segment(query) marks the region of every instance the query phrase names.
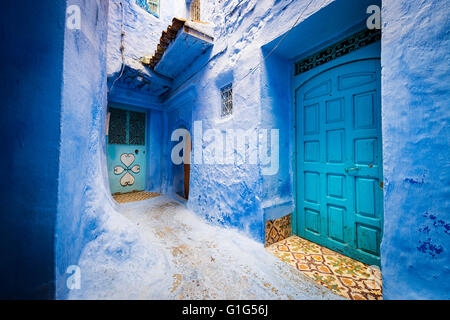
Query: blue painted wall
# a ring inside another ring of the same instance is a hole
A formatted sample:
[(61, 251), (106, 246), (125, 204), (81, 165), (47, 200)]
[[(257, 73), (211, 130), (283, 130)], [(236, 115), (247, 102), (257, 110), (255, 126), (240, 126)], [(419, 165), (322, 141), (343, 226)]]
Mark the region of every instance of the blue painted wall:
[[(357, 5), (349, 1), (315, 1), (308, 6), (308, 1), (256, 1), (246, 0), (238, 3), (234, 1), (224, 1), (220, 3), (202, 3), (201, 19), (214, 24), (214, 47), (182, 72), (174, 81), (174, 88), (169, 97), (186, 95), (190, 87), (195, 86), (196, 94), (192, 102), (192, 122), (202, 121), (204, 131), (213, 128), (224, 134), (227, 129), (248, 130), (279, 129), (280, 155), (278, 172), (274, 175), (264, 175), (262, 164), (226, 165), (191, 165), (191, 185), (188, 206), (200, 215), (210, 220), (224, 225), (238, 228), (254, 239), (263, 242), (265, 220), (282, 217), (292, 212), (294, 205), (292, 182), (293, 178), (292, 155), (294, 151), (290, 85), (293, 60), (299, 55), (321, 44), (317, 39), (328, 41), (356, 24), (361, 25), (367, 17), (365, 12), (369, 1), (360, 1)], [(221, 102), (220, 88), (233, 82), (233, 116), (223, 120), (220, 115)], [(265, 58), (296, 22), (299, 30), (290, 34), (269, 58)], [(178, 117), (169, 110), (169, 117)], [(204, 141), (203, 150), (209, 144)], [(308, 20), (314, 16), (313, 22)]]
[(100, 0), (90, 1), (75, 0), (67, 1), (69, 5), (79, 5), (81, 13), (81, 30), (65, 29), (64, 60), (62, 96), (60, 125), (61, 129), (58, 198), (58, 212), (55, 234), (55, 260), (56, 298), (64, 299), (69, 292), (65, 282), (69, 276), (66, 272), (68, 266), (78, 264), (78, 259), (85, 244), (103, 232), (101, 223), (105, 213), (114, 207), (110, 194), (106, 168), (106, 118), (107, 96), (106, 51), (108, 2)]
[(147, 189), (150, 191), (162, 193), (162, 174), (161, 165), (163, 153), (162, 155), (162, 147), (164, 139), (164, 134), (167, 130), (164, 126), (164, 115), (162, 111), (151, 110), (149, 114), (148, 123), (148, 146), (149, 158), (147, 166)]
[(2, 98), (0, 124), (0, 139), (2, 147), (1, 165), (4, 179), (0, 193), (0, 298), (45, 299), (54, 297), (54, 241), (57, 204), (61, 98), (63, 56), (65, 7), (65, 1), (39, 1), (20, 6), (15, 2), (3, 2), (0, 16), (2, 47), (0, 57), (3, 62), (0, 78), (0, 90)]
[(419, 1), (396, 1), (383, 1), (382, 88), (383, 93), (382, 110), (384, 153), (385, 201), (384, 205), (385, 215), (384, 235), (381, 248), (384, 297), (388, 299), (450, 299), (450, 177), (450, 106), (450, 75), (448, 55), (450, 50), (449, 21), (450, 6), (448, 2), (435, 0)]
[[(449, 278), (447, 249), (448, 245), (448, 157), (448, 78), (448, 65), (445, 58), (448, 47), (447, 21), (448, 7), (443, 1), (406, 1), (384, 4), (384, 27), (382, 44), (383, 82), (383, 124), (385, 185), (385, 234), (382, 247), (383, 274), (385, 286), (385, 298), (447, 298)], [(203, 130), (214, 128), (224, 132), (227, 128), (244, 129), (279, 128), (281, 145), (292, 154), (293, 146), (288, 140), (292, 133), (292, 124), (287, 124), (293, 116), (286, 110), (291, 98), (286, 93), (289, 81), (286, 74), (291, 70), (289, 65), (296, 57), (324, 44), (317, 41), (331, 41), (356, 24), (363, 27), (367, 15), (358, 20), (370, 1), (316, 1), (306, 10), (290, 40), (283, 42), (271, 60), (263, 61), (263, 56), (277, 44), (272, 39), (279, 39), (293, 24), (306, 7), (307, 1), (259, 1), (245, 0), (238, 3), (230, 0), (219, 3), (205, 3), (202, 7), (202, 20), (214, 23), (215, 47), (185, 69), (174, 81), (174, 91), (161, 101), (152, 100), (149, 107), (161, 111), (158, 129), (162, 129), (161, 158), (161, 191), (174, 192), (173, 180), (179, 173), (170, 163), (171, 129), (181, 124), (192, 126), (194, 121), (203, 120)], [(225, 225), (239, 228), (258, 241), (263, 241), (264, 220), (290, 213), (292, 206), (292, 167), (285, 154), (277, 176), (263, 177), (259, 165), (191, 165), (191, 192), (188, 206), (207, 219)], [(131, 5), (127, 15), (126, 55), (130, 64), (145, 55), (152, 54), (161, 31), (176, 12), (167, 11), (163, 18), (159, 20), (152, 16), (140, 20), (141, 13)], [(119, 21), (118, 1), (112, 1), (115, 9), (110, 17), (110, 35), (108, 39), (108, 75), (115, 75), (120, 70), (119, 35), (118, 24), (111, 21)], [(227, 120), (220, 119), (220, 88), (232, 81), (234, 85), (234, 116)], [(149, 31), (144, 44), (136, 39), (147, 26)], [(100, 213), (83, 208), (94, 217)], [(96, 134), (102, 126), (94, 125)], [(412, 22), (405, 26), (404, 21)]]
[[(448, 51), (448, 3), (430, 0), (390, 2), (384, 4), (382, 53), (383, 75), (383, 127), (385, 182), (385, 232), (382, 247), (382, 267), (386, 299), (407, 298), (448, 298), (450, 279), (448, 247), (449, 243), (449, 168)], [(198, 93), (192, 108), (192, 121), (204, 120), (204, 128), (217, 128), (223, 132), (226, 128), (280, 128), (280, 144), (292, 155), (293, 147), (288, 141), (291, 115), (285, 106), (291, 103), (287, 92), (289, 65), (298, 56), (311, 52), (354, 28), (363, 28), (368, 15), (364, 15), (366, 7), (379, 1), (350, 1), (316, 2), (308, 9), (296, 28), (277, 49), (275, 54), (246, 77), (248, 72), (262, 62), (261, 46), (269, 42), (262, 52), (270, 52), (285, 31), (282, 26), (290, 27), (304, 7), (305, 1), (281, 1), (269, 4), (264, 1), (242, 1), (237, 8), (233, 1), (224, 1), (221, 5), (207, 7), (202, 13), (205, 20), (215, 23), (215, 45), (210, 54), (188, 68), (175, 81), (175, 94), (180, 96), (188, 85), (194, 84)], [(188, 205), (198, 213), (212, 220), (240, 228), (261, 241), (264, 219), (282, 216), (292, 210), (292, 168), (286, 158), (281, 160), (279, 174), (273, 177), (262, 177), (260, 168), (193, 165), (191, 173), (191, 197)], [(217, 113), (220, 107), (220, 86), (231, 80), (238, 84), (234, 90), (235, 105), (237, 117), (230, 121), (222, 121)]]

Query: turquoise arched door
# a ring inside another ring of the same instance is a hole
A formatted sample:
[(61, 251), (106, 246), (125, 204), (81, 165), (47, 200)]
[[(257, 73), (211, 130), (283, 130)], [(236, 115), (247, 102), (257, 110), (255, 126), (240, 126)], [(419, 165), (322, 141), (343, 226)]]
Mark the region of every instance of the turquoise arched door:
[(141, 191), (145, 189), (146, 164), (146, 113), (109, 107), (109, 121), (107, 153), (107, 164), (111, 193), (125, 193), (135, 191)]
[(382, 152), (381, 127), (380, 59), (365, 59), (352, 61), (326, 69), (322, 68), (319, 73), (305, 81), (295, 89), (296, 133), (297, 148), (296, 163), (296, 228), (298, 235), (312, 241), (369, 264), (380, 265), (380, 245), (383, 227)]

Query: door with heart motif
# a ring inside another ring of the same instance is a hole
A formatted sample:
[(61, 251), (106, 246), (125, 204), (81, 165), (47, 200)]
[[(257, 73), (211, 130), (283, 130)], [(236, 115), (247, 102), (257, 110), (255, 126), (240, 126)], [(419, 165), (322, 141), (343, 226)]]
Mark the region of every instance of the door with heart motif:
[(107, 163), (111, 194), (141, 191), (145, 189), (146, 164), (146, 113), (109, 107), (109, 121), (107, 155)]

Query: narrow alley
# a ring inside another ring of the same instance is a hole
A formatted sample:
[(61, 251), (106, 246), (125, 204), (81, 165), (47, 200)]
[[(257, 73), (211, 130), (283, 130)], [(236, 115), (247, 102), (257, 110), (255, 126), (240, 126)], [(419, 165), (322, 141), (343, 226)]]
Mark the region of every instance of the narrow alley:
[[(267, 319), (290, 312), (283, 306), (288, 305), (296, 312), (303, 309), (299, 300), (324, 300), (321, 304), (355, 300), (450, 300), (450, 74), (449, 1), (427, 0), (55, 0), (49, 1), (5, 1), (1, 13), (3, 40), (2, 99), (0, 126), (5, 183), (0, 195), (0, 300), (151, 300), (145, 311), (163, 311), (170, 320), (196, 314), (182, 312), (185, 306), (228, 302), (247, 306), (267, 300), (262, 309), (284, 304), (280, 310), (271, 309)], [(155, 300), (174, 300), (168, 309)], [(316, 308), (338, 314), (335, 308)]]
[[(309, 279), (294, 268), (284, 263), (266, 251), (262, 244), (247, 238), (238, 231), (211, 225), (203, 221), (181, 203), (166, 196), (162, 196), (151, 199), (119, 205), (120, 214), (116, 214), (116, 226), (103, 233), (85, 247), (80, 260), (80, 265), (82, 277), (81, 290), (72, 290), (69, 299), (310, 299), (344, 299)], [(128, 230), (118, 231), (119, 225), (126, 226)]]

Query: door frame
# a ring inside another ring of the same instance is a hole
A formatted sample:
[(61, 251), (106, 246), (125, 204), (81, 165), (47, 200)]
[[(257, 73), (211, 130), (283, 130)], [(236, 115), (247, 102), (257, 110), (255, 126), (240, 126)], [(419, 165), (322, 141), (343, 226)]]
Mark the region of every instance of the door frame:
[[(293, 149), (293, 155), (291, 159), (291, 163), (293, 170), (293, 180), (294, 212), (292, 216), (292, 235), (299, 235), (297, 216), (298, 205), (298, 196), (297, 179), (298, 175), (297, 158), (299, 152), (303, 152), (303, 149), (299, 149), (297, 136), (298, 128), (297, 124), (296, 97), (296, 90), (318, 75), (336, 67), (354, 62), (372, 59), (376, 59), (381, 61), (381, 40), (373, 43), (348, 54), (335, 59), (322, 65), (316, 67), (308, 71), (295, 76), (294, 72), (294, 68), (291, 68), (291, 119), (292, 131), (291, 136), (294, 143)], [(380, 82), (380, 122), (381, 130), (380, 134), (381, 142), (380, 148), (383, 150), (382, 114), (382, 88)], [(292, 63), (292, 65), (297, 61), (308, 56), (310, 56), (311, 52), (308, 53), (295, 59)], [(329, 45), (325, 45), (313, 51), (318, 52)], [(383, 172), (383, 157), (380, 162), (381, 172)], [(348, 35), (343, 35), (340, 39), (337, 39), (333, 42), (340, 42), (338, 41)], [(382, 228), (380, 243), (381, 243), (384, 231)], [(382, 227), (384, 220), (384, 209), (382, 215)], [(384, 191), (383, 193), (383, 203), (384, 201)]]
[[(110, 106), (112, 108), (130, 111), (143, 112), (146, 114), (145, 119), (146, 119), (145, 134), (145, 161), (146, 169), (145, 176), (144, 191), (148, 190), (149, 186), (150, 160), (150, 141), (149, 137), (150, 127), (150, 114), (151, 114), (150, 110), (142, 107), (126, 104), (109, 100), (107, 104), (106, 112), (108, 116)], [(105, 147), (105, 151), (106, 161), (108, 156), (109, 134), (107, 135), (105, 133), (105, 141), (106, 145)], [(106, 124), (108, 132), (109, 133), (109, 120)], [(110, 188), (109, 174), (108, 176), (108, 188)], [(111, 195), (111, 189), (110, 192)]]

